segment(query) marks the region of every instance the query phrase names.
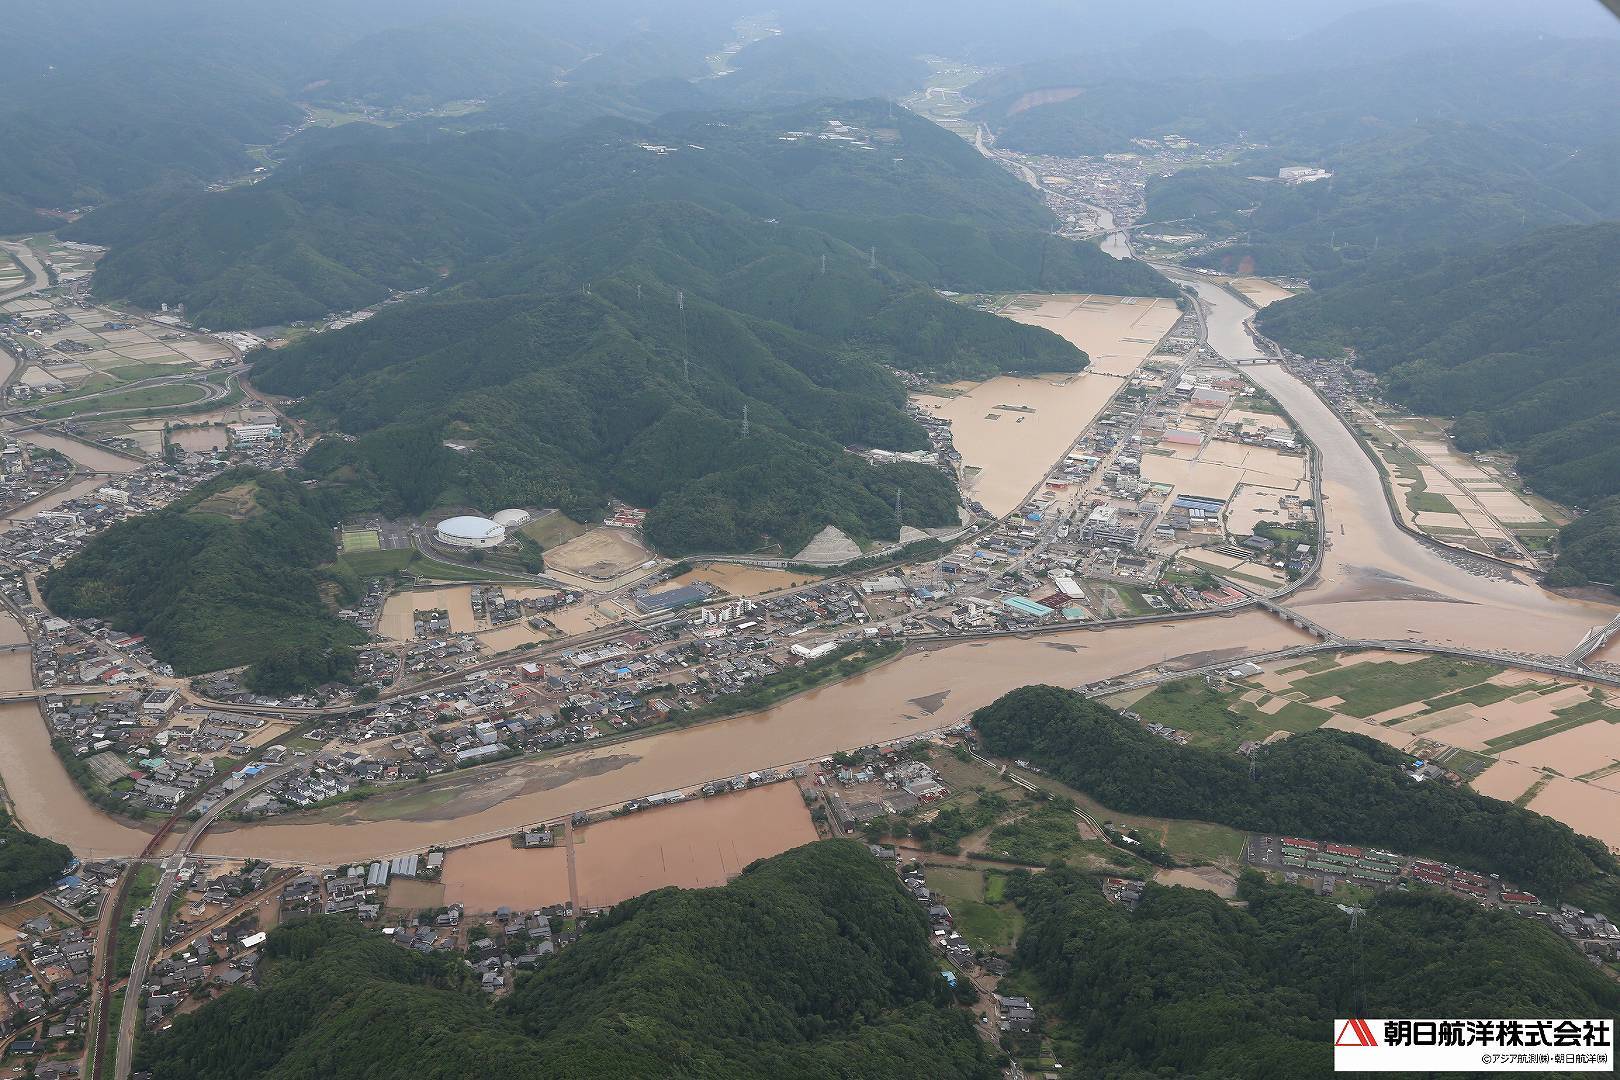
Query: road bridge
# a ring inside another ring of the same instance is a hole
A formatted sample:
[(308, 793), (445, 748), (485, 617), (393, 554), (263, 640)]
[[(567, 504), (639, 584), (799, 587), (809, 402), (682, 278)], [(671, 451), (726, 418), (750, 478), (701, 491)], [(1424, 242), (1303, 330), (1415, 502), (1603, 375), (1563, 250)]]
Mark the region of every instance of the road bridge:
[(1586, 634), (1576, 648), (1564, 657), (1564, 663), (1576, 667), (1582, 667), (1587, 659), (1600, 650), (1620, 631), (1620, 615), (1617, 615), (1607, 623), (1594, 628)]
[(1341, 637), (1295, 610), (1283, 606), (1263, 596), (1255, 596), (1256, 605), (1300, 629), (1317, 637), (1328, 644), (1343, 642)]
[[(137, 690), (132, 686), (114, 686), (95, 684), (91, 685), (72, 685), (45, 687), (0, 692), (0, 703), (11, 703), (42, 699), (55, 696), (71, 697), (84, 695), (116, 693)], [(0, 646), (0, 652), (14, 652), (31, 649), (32, 644), (21, 643), (13, 645)]]
[[(221, 814), (230, 806), (293, 770), (292, 764), (264, 771), (244, 786), (220, 798), (191, 826), (173, 852), (161, 861), (162, 873), (153, 897), (126, 983), (125, 1000), (117, 1031), (116, 1052), (112, 1073), (115, 1080), (127, 1080), (131, 1071), (138, 1022), (142, 1013), (141, 991), (152, 956), (159, 945), (170, 901), (178, 881), (178, 871), (193, 849)], [(95, 1074), (102, 1076), (106, 1047), (105, 1040), (97, 1057)], [(155, 855), (160, 833), (147, 855)], [(135, 872), (132, 868), (125, 873), (131, 877)]]

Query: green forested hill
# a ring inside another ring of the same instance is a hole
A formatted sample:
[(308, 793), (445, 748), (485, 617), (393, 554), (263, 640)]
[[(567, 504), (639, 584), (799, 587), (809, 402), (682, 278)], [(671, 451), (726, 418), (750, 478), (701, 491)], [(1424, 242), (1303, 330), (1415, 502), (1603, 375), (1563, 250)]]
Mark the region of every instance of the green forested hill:
[(926, 918), (887, 868), (856, 843), (827, 840), (755, 864), (727, 887), (697, 891), (661, 890), (624, 903), (495, 1006), (469, 988), (460, 961), (422, 957), (344, 919), (324, 918), (279, 928), (266, 944), (262, 990), (233, 992), (140, 1044), (136, 1066), (168, 1080), (300, 1080), (331, 1076), (413, 1076), (428, 1080), (497, 1076), (530, 1080), (603, 1077), (820, 1078), (828, 1076), (989, 1080), (996, 1075), (965, 1014), (944, 1008), (945, 984), (929, 948)]
[(47, 888), (57, 880), (73, 861), (72, 852), (66, 846), (22, 829), (4, 809), (0, 807), (0, 902), (8, 902), (30, 896)]
[[(1355, 350), (1357, 364), (1380, 374), (1391, 398), (1419, 413), (1455, 417), (1454, 437), (1463, 449), (1503, 448), (1517, 456), (1517, 468), (1531, 488), (1560, 502), (1589, 507), (1620, 494), (1620, 304), (1620, 222), (1539, 231), (1514, 242), (1453, 255), (1417, 254), (1325, 282), (1321, 289), (1267, 309), (1258, 318), (1261, 329), (1287, 347), (1309, 355), (1335, 355), (1347, 347)], [(1613, 583), (1620, 547), (1602, 516), (1566, 534), (1563, 581), (1576, 574)]]
[(265, 325), (360, 307), (386, 298), (390, 291), (436, 284), (447, 267), (504, 251), (535, 214), (525, 199), (504, 180), (532, 163), (529, 150), (493, 133), (461, 139), (453, 152), (441, 142), (412, 147), (416, 154), (385, 156), (365, 143), (366, 153), (293, 171), (262, 184), (216, 193), (174, 196), (128, 209), (115, 204), (64, 231), (64, 235), (114, 246), (99, 268), (93, 287), (102, 295), (123, 297), (148, 308), (183, 302), (194, 321), (215, 328)]
[(236, 470), (217, 478), (165, 509), (126, 520), (97, 535), (66, 563), (41, 581), (41, 592), (51, 609), (69, 618), (101, 618), (120, 630), (144, 635), (154, 654), (187, 675), (251, 663), (248, 684), (267, 693), (284, 693), (346, 676), (353, 663), (346, 647), (364, 640), (364, 632), (338, 619), (319, 596), (316, 568), (332, 560), (334, 513), (325, 494), (313, 493), (283, 474)]
[(1316, 275), (1357, 267), (1376, 255), (1434, 246), (1452, 247), (1508, 239), (1534, 227), (1595, 221), (1599, 215), (1578, 198), (1556, 187), (1547, 171), (1556, 155), (1539, 141), (1496, 128), (1447, 122), (1429, 122), (1383, 133), (1304, 159), (1333, 171), (1332, 179), (1295, 186), (1249, 179), (1254, 176), (1275, 176), (1278, 166), (1303, 163), (1273, 151), (1255, 155), (1232, 167), (1191, 169), (1148, 182), (1148, 221), (1181, 221), (1214, 236), (1240, 235), (1240, 241), (1193, 257), (1189, 263), (1237, 273)]
[(1385, 892), (1369, 905), (1354, 928), (1340, 907), (1293, 887), (1269, 885), (1251, 873), (1239, 885), (1241, 909), (1204, 890), (1150, 886), (1134, 911), (1106, 901), (1097, 879), (1062, 866), (1008, 884), (1027, 922), (1016, 952), (1019, 968), (1041, 988), (1060, 1018), (1048, 1024), (1067, 1069), (1083, 1075), (1230, 1078), (1331, 1076), (1330, 1023), (1343, 1016), (1609, 1016), (1620, 1006), (1620, 989), (1545, 926), (1441, 892)]
[(452, 137), (419, 131), (326, 133), (269, 179), (248, 188), (169, 199), (157, 212), (128, 213), (115, 206), (78, 222), (66, 235), (112, 246), (95, 279), (97, 293), (144, 304), (184, 302), (193, 320), (217, 329), (310, 318), (380, 300), (391, 290), (433, 285), (447, 275), (475, 273), (492, 256), (528, 257), (564, 230), (597, 227), (623, 209), (659, 202), (688, 202), (771, 221), (818, 226), (930, 286), (949, 289), (1056, 289), (1172, 295), (1158, 274), (1050, 235), (1053, 220), (1034, 193), (954, 136), (881, 100), (800, 107), (771, 114), (679, 114), (649, 125), (609, 118), (549, 141), (514, 132), (485, 130)]
[[(396, 254), (412, 274), (432, 275), (435, 263), (404, 250), (433, 247), (464, 267), (433, 295), (390, 308), (364, 324), (256, 357), (256, 385), (302, 399), (301, 411), (361, 439), (319, 448), (309, 466), (377, 489), (383, 510), (419, 512), (435, 505), (559, 505), (580, 516), (600, 513), (610, 495), (651, 509), (647, 536), (666, 553), (772, 549), (792, 553), (828, 524), (861, 541), (896, 539), (903, 524), (927, 529), (957, 524), (956, 496), (946, 473), (913, 464), (873, 467), (843, 448), (922, 449), (926, 436), (904, 413), (904, 392), (886, 366), (957, 379), (1013, 371), (1079, 371), (1086, 356), (1057, 336), (945, 301), (934, 289), (1079, 288), (1164, 294), (1174, 291), (1157, 273), (1049, 235), (1047, 211), (1029, 191), (953, 136), (878, 101), (817, 106), (772, 116), (689, 116), (665, 120), (657, 133), (618, 120), (546, 145), (501, 132), (427, 143), (384, 135), (314, 150), (297, 186), (315, 184), (334, 160), (382, 179), (399, 153), (420, 169), (523, 179), (518, 203), (468, 193), (463, 214), (448, 205), (452, 194), (480, 190), (471, 181), (449, 192), (424, 180), (415, 190), (446, 213), (425, 230), (394, 229), (348, 198), (266, 219), (272, 246), (317, 218), (341, 233), (343, 213), (375, 223), (379, 263)], [(104, 227), (127, 239), (106, 279), (172, 256), (185, 229), (129, 241), (124, 218), (109, 213)], [(271, 291), (244, 293), (228, 270), (195, 288), (237, 290), (193, 315), (204, 319)], [(285, 205), (271, 182), (238, 195), (255, 208)], [(238, 214), (198, 216), (180, 207), (182, 222), (230, 231)], [(498, 217), (527, 235), (518, 244), (483, 226)], [(879, 159), (850, 140), (887, 144), (891, 157)], [(247, 243), (225, 248), (228, 260), (250, 259)]]
[[(668, 553), (777, 547), (791, 553), (829, 523), (862, 540), (898, 537), (893, 494), (903, 488), (904, 523), (929, 528), (956, 522), (956, 496), (947, 474), (922, 465), (873, 466), (843, 450), (846, 444), (902, 449), (927, 445), (920, 430), (902, 411), (903, 390), (878, 360), (965, 371), (1020, 366), (1075, 370), (1085, 356), (1049, 334), (1008, 334), (1003, 321), (900, 288), (851, 287), (835, 270), (821, 276), (818, 261), (777, 252), (745, 280), (754, 288), (773, 280), (780, 289), (741, 300), (764, 309), (772, 295), (781, 299), (784, 317), (825, 311), (829, 325), (848, 324), (832, 341), (710, 300), (693, 290), (681, 301), (656, 278), (638, 272), (594, 281), (589, 291), (404, 304), (357, 327), (266, 356), (255, 369), (258, 386), (305, 397), (305, 413), (361, 436), (357, 443), (324, 443), (306, 464), (324, 474), (356, 467), (392, 508), (418, 512), (438, 503), (560, 506), (582, 516), (601, 512), (608, 494), (651, 508), (648, 537)], [(459, 454), (441, 445), (448, 439), (471, 449)], [(745, 406), (753, 434), (741, 435)]]
[(1168, 743), (1103, 705), (1054, 687), (1034, 686), (1014, 691), (974, 714), (973, 723), (985, 746), (996, 755), (1030, 760), (1110, 808), (1122, 812), (1211, 821), (1254, 832), (1291, 834), (1373, 845), (1452, 861), (1482, 872), (1496, 872), (1540, 894), (1589, 897), (1605, 911), (1620, 910), (1620, 865), (1601, 842), (1577, 834), (1558, 821), (1460, 787), (1410, 781), (1401, 771), (1405, 757), (1367, 737), (1325, 729), (1295, 736), (1267, 748), (1259, 760), (1257, 779), (1251, 779), (1248, 762), (1232, 754)]

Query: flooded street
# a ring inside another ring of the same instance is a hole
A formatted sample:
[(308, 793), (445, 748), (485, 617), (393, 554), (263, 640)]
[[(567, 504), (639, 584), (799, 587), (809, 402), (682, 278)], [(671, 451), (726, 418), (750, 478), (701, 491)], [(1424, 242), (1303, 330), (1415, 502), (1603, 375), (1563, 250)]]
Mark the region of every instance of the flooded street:
[(788, 571), (734, 564), (718, 563), (696, 569), (673, 579), (665, 586), (659, 586), (660, 590), (702, 581), (711, 584), (732, 596), (754, 596), (807, 584), (815, 580), (815, 576)]

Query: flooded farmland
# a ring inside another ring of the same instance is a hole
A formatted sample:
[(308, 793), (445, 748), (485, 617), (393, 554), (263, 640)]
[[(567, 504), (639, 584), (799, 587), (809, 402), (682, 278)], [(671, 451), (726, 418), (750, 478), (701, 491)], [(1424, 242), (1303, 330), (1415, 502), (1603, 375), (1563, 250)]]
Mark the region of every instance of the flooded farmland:
[(1225, 284), (1234, 291), (1241, 294), (1258, 308), (1264, 308), (1270, 304), (1292, 297), (1295, 293), (1265, 278), (1248, 276), (1225, 279)]
[(951, 438), (962, 456), (964, 492), (999, 517), (1015, 509), (1119, 390), (1180, 316), (1174, 301), (1132, 296), (1020, 295), (1001, 314), (1016, 322), (1043, 327), (1084, 349), (1091, 361), (1083, 373), (1032, 377), (999, 376), (979, 384), (952, 384), (948, 395), (914, 395), (913, 402), (951, 422)]
[(1087, 373), (1126, 376), (1132, 374), (1181, 315), (1175, 300), (1160, 298), (1120, 297), (1085, 294), (1031, 295), (1016, 297), (1001, 314), (1015, 321), (1052, 330), (1089, 354)]
[(1052, 330), (1087, 352), (1091, 359), (1085, 372), (1026, 378), (1001, 376), (979, 383), (952, 384), (952, 396), (916, 395), (912, 400), (952, 423), (952, 439), (964, 462), (964, 492), (998, 517), (1016, 508), (1141, 364), (1180, 314), (1173, 300), (1079, 295), (1025, 295), (1014, 299), (1003, 313), (1012, 320)]
[(981, 503), (992, 515), (1001, 516), (1017, 508), (1121, 386), (1119, 379), (1084, 374), (1033, 378), (996, 377), (950, 397), (916, 396), (926, 410), (951, 421), (954, 446), (961, 453), (964, 467), (963, 488), (967, 497)]
[[(1309, 387), (1277, 365), (1246, 366), (1244, 372), (1283, 406), (1321, 452), (1325, 504), (1326, 550), (1321, 575), (1289, 601), (1304, 614), (1348, 638), (1381, 640), (1414, 639), (1442, 645), (1563, 656), (1591, 628), (1613, 617), (1614, 606), (1558, 596), (1517, 575), (1486, 576), (1464, 568), (1400, 529), (1391, 517), (1380, 473), (1345, 426)], [(1243, 325), (1252, 313), (1239, 299), (1210, 281), (1191, 281), (1207, 308), (1209, 342), (1230, 360), (1261, 355)]]
[(455, 585), (441, 588), (420, 588), (403, 590), (388, 597), (379, 620), (378, 632), (387, 638), (397, 641), (408, 641), (414, 638), (413, 612), (417, 611), (443, 609), (448, 613), (451, 633), (469, 633), (478, 628), (471, 604), (472, 585)]
[(692, 801), (574, 829), (575, 895), (571, 894), (565, 845), (560, 834), (556, 848), (519, 850), (504, 839), (456, 849), (448, 853), (442, 877), (445, 903), (461, 903), (469, 912), (490, 912), (499, 907), (534, 908), (571, 900), (584, 909), (607, 906), (664, 886), (696, 888), (724, 885), (750, 863), (817, 839), (797, 784), (780, 783), (736, 793)]

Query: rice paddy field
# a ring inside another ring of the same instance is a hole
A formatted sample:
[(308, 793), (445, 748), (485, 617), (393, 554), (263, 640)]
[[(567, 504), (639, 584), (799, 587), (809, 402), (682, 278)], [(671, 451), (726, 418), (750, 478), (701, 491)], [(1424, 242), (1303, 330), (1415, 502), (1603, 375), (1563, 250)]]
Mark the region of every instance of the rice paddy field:
[(1559, 525), (1524, 495), (1500, 463), (1476, 459), (1457, 450), (1441, 423), (1422, 417), (1383, 416), (1360, 423), (1360, 431), (1376, 450), (1403, 517), (1409, 525), (1447, 543), (1488, 554), (1508, 556), (1506, 545), (1518, 544), (1529, 550), (1544, 548)]
[[(46, 361), (30, 364), (19, 377), (20, 384), (34, 388), (43, 404), (59, 411), (74, 409), (70, 403), (75, 396), (112, 390), (149, 379), (187, 374), (236, 359), (233, 351), (224, 343), (174, 326), (100, 305), (85, 305), (63, 299), (25, 296), (0, 305), (0, 310), (21, 318), (32, 344), (45, 352)], [(201, 396), (193, 387), (162, 386), (132, 389), (126, 403), (116, 394), (94, 400), (94, 410), (156, 404), (178, 404)]]
[(1620, 850), (1620, 692), (1488, 664), (1417, 654), (1351, 653), (1286, 663), (1219, 689), (1191, 680), (1159, 688), (1130, 706), (1144, 717), (1188, 732), (1191, 743), (1224, 747), (1271, 727), (1257, 742), (1317, 726), (1357, 732), (1444, 767), (1486, 795), (1526, 805)]

